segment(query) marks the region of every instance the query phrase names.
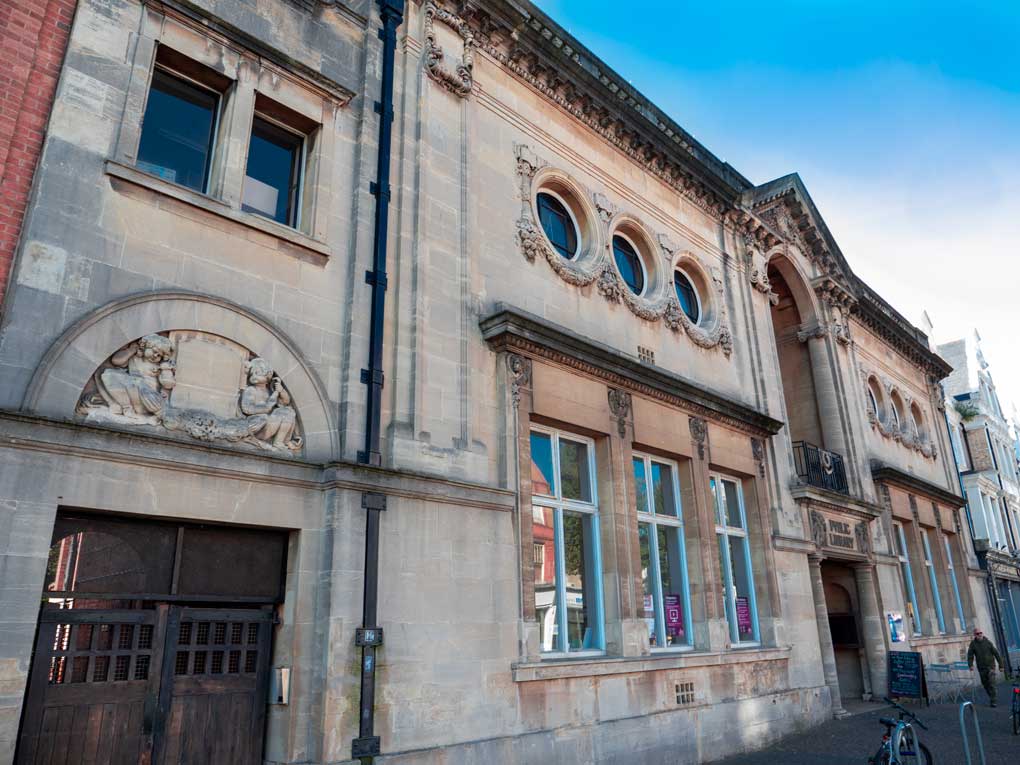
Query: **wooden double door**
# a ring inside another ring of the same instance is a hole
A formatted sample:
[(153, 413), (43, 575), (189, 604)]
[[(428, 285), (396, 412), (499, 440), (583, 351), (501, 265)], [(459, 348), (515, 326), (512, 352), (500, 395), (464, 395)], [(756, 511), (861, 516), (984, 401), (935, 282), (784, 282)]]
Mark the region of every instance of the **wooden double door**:
[(212, 609), (160, 604), (148, 609), (43, 608), (17, 751), (18, 765), (133, 765), (138, 762), (147, 765), (242, 765), (261, 763), (264, 733), (273, 617), (271, 609)]

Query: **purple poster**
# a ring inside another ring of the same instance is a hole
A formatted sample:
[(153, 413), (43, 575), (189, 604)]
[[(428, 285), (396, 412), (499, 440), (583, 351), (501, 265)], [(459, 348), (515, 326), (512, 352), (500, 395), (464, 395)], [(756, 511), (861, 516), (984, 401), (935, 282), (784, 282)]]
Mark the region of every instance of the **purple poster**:
[(664, 603), (665, 619), (667, 636), (673, 638), (678, 637), (682, 638), (684, 634), (683, 615), (680, 596), (677, 594), (668, 594), (664, 596)]
[(749, 634), (753, 632), (749, 601), (747, 597), (736, 597), (736, 611), (739, 634)]

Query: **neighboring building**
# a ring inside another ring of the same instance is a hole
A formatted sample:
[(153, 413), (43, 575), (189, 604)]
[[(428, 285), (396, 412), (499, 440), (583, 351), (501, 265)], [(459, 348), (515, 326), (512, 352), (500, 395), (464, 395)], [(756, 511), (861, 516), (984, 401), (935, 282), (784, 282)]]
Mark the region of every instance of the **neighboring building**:
[(997, 640), (1012, 666), (1020, 666), (1020, 472), (1018, 468), (1016, 433), (1003, 411), (988, 364), (982, 352), (980, 335), (975, 331), (966, 338), (938, 345), (938, 352), (955, 368), (944, 384), (953, 446), (968, 502), (978, 560), (987, 574), (987, 597), (996, 628)]
[(31, 760), (55, 742), (116, 752), (123, 761), (333, 763), (381, 752), (380, 762), (669, 762), (717, 759), (802, 729), (886, 689), (889, 651), (918, 650), (931, 662), (963, 658), (970, 626), (986, 623), (976, 592), (939, 383), (951, 370), (918, 331), (854, 274), (797, 175), (756, 186), (712, 154), (553, 21), (523, 0), (315, 3), (309, 0), (82, 0), (75, 18), (0, 333), (1, 676), (0, 762)]
[(40, 153), (75, 8), (76, 0), (5, 0), (0, 6), (0, 165), (0, 300), (4, 294), (18, 242)]

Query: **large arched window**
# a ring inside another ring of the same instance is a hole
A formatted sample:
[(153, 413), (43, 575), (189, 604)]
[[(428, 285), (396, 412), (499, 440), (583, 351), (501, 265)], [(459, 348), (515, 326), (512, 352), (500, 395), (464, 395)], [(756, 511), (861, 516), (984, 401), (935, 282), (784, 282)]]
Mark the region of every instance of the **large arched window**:
[(571, 260), (577, 255), (580, 241), (578, 226), (573, 214), (565, 200), (557, 194), (547, 189), (538, 193), (537, 198), (537, 205), (540, 222), (543, 230), (549, 241), (557, 252), (566, 259)]

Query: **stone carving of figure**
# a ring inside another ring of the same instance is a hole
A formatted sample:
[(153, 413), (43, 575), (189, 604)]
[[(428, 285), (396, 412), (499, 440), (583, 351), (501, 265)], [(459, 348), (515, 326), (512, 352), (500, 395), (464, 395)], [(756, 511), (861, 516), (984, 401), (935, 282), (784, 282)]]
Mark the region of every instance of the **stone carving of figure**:
[(247, 362), (245, 366), (248, 377), (248, 384), (240, 394), (240, 408), (243, 414), (251, 420), (256, 417), (265, 420), (264, 424), (252, 435), (264, 445), (283, 450), (295, 450), (300, 448), (301, 438), (294, 436), (296, 425), (296, 413), (290, 405), (291, 399), (279, 376), (275, 375), (269, 363), (259, 356)]
[(166, 406), (166, 399), (174, 384), (173, 346), (169, 338), (156, 334), (150, 334), (127, 346), (112, 356), (110, 360), (112, 367), (104, 370), (95, 379), (96, 389), (109, 408), (110, 413), (146, 422), (158, 423), (159, 416)]

